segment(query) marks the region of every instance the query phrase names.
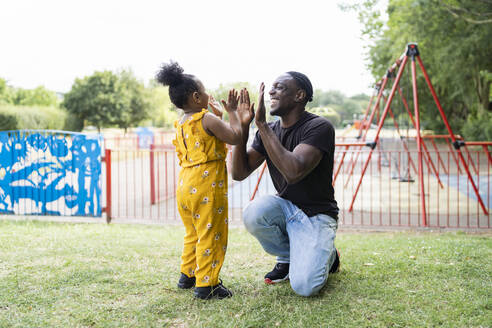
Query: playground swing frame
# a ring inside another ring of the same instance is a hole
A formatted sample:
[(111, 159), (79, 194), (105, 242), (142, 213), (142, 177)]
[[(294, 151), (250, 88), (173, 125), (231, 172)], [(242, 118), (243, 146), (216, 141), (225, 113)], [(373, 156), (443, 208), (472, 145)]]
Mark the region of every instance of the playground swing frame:
[[(404, 100), (399, 83), (406, 65), (410, 59), (411, 67), (414, 113), (413, 117), (407, 105), (406, 109), (415, 127), (416, 132), (418, 159), (418, 178), (419, 184), (422, 214), (422, 224), (427, 227), (427, 216), (425, 202), (423, 166), (424, 151), (427, 155), (432, 168), (437, 178), (438, 176), (428, 152), (420, 132), (420, 123), (416, 73), (416, 65), (419, 65), (437, 108), (448, 132), (457, 156), (456, 160), (459, 168), (459, 162), (461, 162), (474, 191), (480, 206), (483, 210), (484, 214), (488, 216), (488, 212), (472, 177), (467, 163), (460, 148), (473, 144), (464, 142), (459, 136), (454, 135), (432, 84), (423, 63), (416, 43), (409, 43), (401, 57), (392, 65), (385, 76), (382, 80), (376, 103), (368, 122), (372, 122), (376, 108), (379, 104), (384, 89), (389, 79), (397, 67), (398, 70), (389, 95), (385, 104), (383, 112), (379, 120), (378, 126), (374, 140), (364, 144), (370, 147), (370, 151), (362, 169), (361, 175), (353, 196), (349, 208), (349, 212), (353, 211), (353, 206), (369, 163), (373, 152), (379, 140), (379, 135), (384, 124), (385, 119), (390, 109), (391, 104), (397, 90)], [(361, 144), (353, 144), (359, 147), (361, 150)], [(368, 131), (364, 135), (363, 141), (364, 141)], [(486, 149), (486, 145), (480, 144)], [(490, 162), (490, 155), (487, 151), (489, 158)]]

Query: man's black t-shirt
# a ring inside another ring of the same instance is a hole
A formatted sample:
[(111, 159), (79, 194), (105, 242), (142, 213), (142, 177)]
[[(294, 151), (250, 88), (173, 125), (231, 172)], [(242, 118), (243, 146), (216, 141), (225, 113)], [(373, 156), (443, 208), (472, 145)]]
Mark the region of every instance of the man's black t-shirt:
[(332, 186), (332, 178), (334, 157), (335, 137), (334, 128), (328, 120), (308, 112), (303, 112), (300, 120), (290, 127), (286, 128), (281, 127), (280, 120), (268, 124), (277, 136), (284, 147), (289, 151), (293, 151), (296, 146), (300, 144), (307, 144), (315, 147), (323, 152), (323, 156), (319, 164), (305, 177), (300, 181), (294, 184), (288, 184), (282, 175), (274, 165), (269, 158), (258, 131), (251, 147), (265, 156), (272, 180), (279, 196), (292, 202), (302, 210), (309, 216), (313, 216), (322, 213), (327, 214), (337, 219), (338, 213), (337, 203), (334, 198), (334, 190)]

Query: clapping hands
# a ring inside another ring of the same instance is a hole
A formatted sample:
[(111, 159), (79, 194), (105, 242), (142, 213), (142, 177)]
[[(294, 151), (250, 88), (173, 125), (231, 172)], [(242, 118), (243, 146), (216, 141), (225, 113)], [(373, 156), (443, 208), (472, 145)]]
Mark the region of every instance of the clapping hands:
[(243, 88), (240, 92), (240, 98), (238, 110), (239, 119), (241, 124), (241, 126), (246, 127), (250, 127), (249, 126), (255, 115), (254, 110), (254, 103), (250, 103), (250, 100), (249, 93), (246, 88)]
[(258, 107), (256, 111), (255, 120), (257, 126), (259, 126), (262, 124), (266, 123), (266, 112), (264, 100), (264, 94), (265, 86), (263, 82), (262, 82), (260, 86), (258, 102)]
[(238, 92), (234, 89), (233, 89), (229, 91), (228, 99), (227, 102), (223, 100), (221, 100), (222, 103), (224, 107), (227, 112), (233, 112), (237, 110), (237, 108), (239, 100)]
[(213, 113), (217, 116), (222, 119), (223, 115), (223, 112), (222, 107), (218, 101), (211, 95), (209, 99), (209, 105), (211, 108)]
[(227, 101), (221, 100), (222, 106), (220, 104), (212, 95), (209, 99), (209, 104), (211, 108), (213, 113), (217, 116), (221, 118), (223, 117), (223, 111), (222, 107), (228, 112), (238, 111), (237, 112), (242, 127), (248, 127), (255, 116), (254, 107), (254, 103), (251, 103), (249, 93), (246, 88), (242, 88), (239, 93), (234, 89), (230, 90)]

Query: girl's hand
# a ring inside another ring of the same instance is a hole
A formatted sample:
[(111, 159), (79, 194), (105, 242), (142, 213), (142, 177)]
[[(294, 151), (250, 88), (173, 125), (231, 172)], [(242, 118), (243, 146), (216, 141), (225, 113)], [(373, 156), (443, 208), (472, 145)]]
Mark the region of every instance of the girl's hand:
[(222, 103), (224, 107), (227, 112), (233, 112), (237, 110), (238, 103), (239, 101), (239, 97), (237, 91), (234, 89), (233, 89), (229, 91), (228, 99), (227, 103), (223, 100), (222, 99)]
[(254, 110), (254, 104), (250, 104), (250, 100), (249, 93), (246, 88), (243, 88), (240, 92), (240, 100), (239, 105), (237, 111), (239, 118), (241, 126), (248, 127), (253, 119), (255, 115)]
[(266, 123), (266, 111), (264, 101), (264, 92), (265, 86), (263, 82), (262, 82), (260, 86), (258, 102), (259, 102), (258, 107), (256, 111), (255, 118), (255, 122), (257, 126), (259, 126)]
[(211, 95), (209, 99), (209, 105), (211, 108), (213, 113), (217, 116), (222, 119), (223, 115), (223, 111), (221, 106), (219, 102)]

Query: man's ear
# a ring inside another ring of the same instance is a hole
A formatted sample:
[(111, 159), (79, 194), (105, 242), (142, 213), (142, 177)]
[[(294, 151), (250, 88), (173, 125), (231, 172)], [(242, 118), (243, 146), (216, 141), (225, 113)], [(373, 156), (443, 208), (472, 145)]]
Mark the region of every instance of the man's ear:
[(299, 89), (296, 94), (295, 101), (298, 102), (304, 102), (307, 96), (307, 94), (305, 90), (301, 89)]

